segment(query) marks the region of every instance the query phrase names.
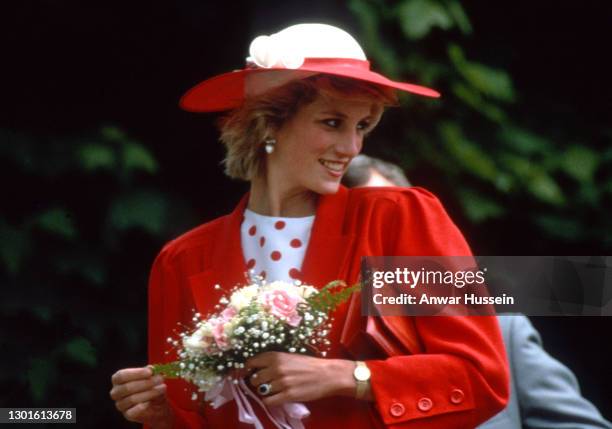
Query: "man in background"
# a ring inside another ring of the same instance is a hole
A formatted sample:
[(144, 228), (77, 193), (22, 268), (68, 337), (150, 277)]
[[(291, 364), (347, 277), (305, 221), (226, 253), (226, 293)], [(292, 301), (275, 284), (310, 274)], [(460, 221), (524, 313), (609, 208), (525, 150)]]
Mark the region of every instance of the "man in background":
[(403, 187), (411, 186), (402, 169), (395, 164), (361, 154), (355, 157), (351, 162), (347, 171), (342, 179), (342, 183), (349, 188), (354, 187), (398, 186)]

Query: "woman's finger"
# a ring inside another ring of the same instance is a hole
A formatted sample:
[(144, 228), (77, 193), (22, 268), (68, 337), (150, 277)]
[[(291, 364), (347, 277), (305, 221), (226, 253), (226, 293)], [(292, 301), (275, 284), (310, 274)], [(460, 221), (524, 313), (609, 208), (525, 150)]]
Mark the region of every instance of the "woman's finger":
[(150, 378), (153, 374), (149, 367), (143, 367), (141, 368), (128, 368), (119, 370), (112, 375), (111, 380), (113, 385), (117, 385), (124, 384), (128, 382), (143, 379)]
[(124, 417), (128, 420), (133, 422), (144, 423), (144, 413), (148, 410), (150, 406), (150, 402), (142, 402), (133, 406), (123, 413)]
[(148, 390), (163, 382), (163, 377), (159, 375), (146, 379), (128, 382), (120, 385), (116, 385), (111, 389), (110, 394), (111, 398), (116, 401), (124, 398), (131, 395)]
[(137, 405), (140, 403), (148, 402), (153, 399), (158, 397), (166, 392), (166, 384), (160, 384), (148, 390), (130, 395), (116, 402), (116, 407), (119, 411), (124, 412)]
[(263, 368), (267, 367), (272, 366), (280, 360), (282, 353), (280, 352), (264, 352), (253, 357), (247, 360), (245, 365), (247, 369), (252, 369)]
[(267, 367), (269, 368), (264, 368), (259, 370), (252, 374), (249, 378), (249, 382), (255, 387), (256, 387), (264, 383), (267, 383), (271, 381), (275, 378), (275, 372), (273, 368)]
[(295, 399), (292, 395), (292, 390), (288, 389), (277, 391), (273, 391), (268, 395), (262, 398), (262, 402), (267, 406), (278, 406)]

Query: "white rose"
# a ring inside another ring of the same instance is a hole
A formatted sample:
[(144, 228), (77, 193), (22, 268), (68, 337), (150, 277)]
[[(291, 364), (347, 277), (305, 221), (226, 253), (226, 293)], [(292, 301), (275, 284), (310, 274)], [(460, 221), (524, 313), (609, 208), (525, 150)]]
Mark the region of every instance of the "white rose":
[(281, 281), (276, 281), (266, 285), (266, 289), (271, 291), (274, 290), (281, 290), (286, 292), (287, 294), (295, 296), (301, 296), (298, 287), (290, 283), (285, 282)]
[(197, 355), (203, 353), (207, 345), (202, 336), (200, 336), (197, 332), (189, 336), (185, 337), (183, 340), (183, 346), (187, 352), (189, 354), (193, 355)]
[(307, 285), (301, 285), (303, 286), (299, 286), (301, 295), (304, 299), (307, 299), (318, 292), (319, 291), (315, 288), (311, 286)]
[(238, 318), (236, 318), (232, 320), (224, 323), (223, 326), (224, 333), (229, 337), (233, 336), (235, 330), (240, 326)]
[(204, 322), (196, 332), (197, 333), (202, 337), (211, 337), (212, 335), (212, 328), (211, 324), (207, 321), (208, 322)]
[(238, 311), (247, 306), (251, 303), (252, 299), (257, 296), (259, 286), (255, 285), (251, 285), (242, 288), (233, 293), (230, 299), (230, 305), (234, 307)]

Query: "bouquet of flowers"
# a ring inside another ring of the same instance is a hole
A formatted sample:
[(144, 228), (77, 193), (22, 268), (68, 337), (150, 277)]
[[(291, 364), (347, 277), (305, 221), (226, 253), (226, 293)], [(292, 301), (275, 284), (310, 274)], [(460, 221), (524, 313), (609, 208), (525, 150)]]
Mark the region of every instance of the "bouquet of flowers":
[[(241, 379), (232, 377), (233, 371), (242, 369), (249, 358), (266, 351), (276, 351), (294, 353), (312, 353), (324, 356), (329, 342), (326, 338), (330, 329), (329, 314), (341, 303), (347, 300), (353, 292), (359, 289), (359, 283), (350, 287), (341, 281), (334, 281), (319, 290), (311, 286), (302, 284), (298, 281), (291, 283), (278, 281), (267, 283), (260, 277), (253, 276), (250, 285), (235, 288), (223, 295), (216, 307), (216, 312), (205, 317), (196, 312), (193, 318), (195, 329), (180, 333), (178, 339), (168, 338), (168, 342), (176, 348), (179, 360), (171, 363), (152, 365), (154, 373), (170, 378), (181, 378), (195, 385), (198, 391), (205, 394), (205, 400), (216, 408), (234, 399), (238, 403), (240, 421), (260, 425), (246, 397), (250, 397), (262, 406), (268, 415), (278, 427), (303, 427), (298, 421), (309, 413), (302, 404), (287, 404), (284, 410), (268, 410)], [(198, 394), (193, 392), (192, 399), (197, 399)]]

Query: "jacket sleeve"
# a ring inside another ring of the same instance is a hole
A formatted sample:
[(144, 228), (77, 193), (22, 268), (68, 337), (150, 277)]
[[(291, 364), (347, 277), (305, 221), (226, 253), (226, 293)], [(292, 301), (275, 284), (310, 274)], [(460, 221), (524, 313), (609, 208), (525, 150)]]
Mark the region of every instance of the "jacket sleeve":
[[(169, 338), (178, 339), (177, 330), (179, 326), (189, 326), (192, 316), (191, 309), (195, 308), (186, 288), (181, 283), (181, 279), (176, 273), (176, 269), (170, 264), (167, 245), (155, 259), (150, 275), (149, 282), (148, 309), (148, 351), (150, 364), (171, 362), (177, 358), (176, 354), (167, 340)], [(190, 399), (190, 393), (193, 389), (185, 382), (181, 380), (166, 380), (168, 398), (175, 415), (174, 429), (201, 429), (207, 427), (204, 417), (197, 411), (197, 402)], [(144, 429), (150, 429), (149, 425), (144, 425)]]
[(576, 378), (568, 368), (548, 354), (542, 347), (540, 336), (531, 324), (527, 317), (520, 315), (505, 316), (511, 318), (512, 328), (508, 346), (509, 357), (513, 367), (513, 372), (517, 396), (521, 411), (523, 426), (530, 428), (575, 428), (592, 429), (599, 428), (612, 429), (612, 424), (604, 419), (594, 405), (581, 396)]
[[(393, 316), (381, 318), (390, 332), (415, 332), (422, 348), (417, 353), (393, 356), (383, 360), (370, 360), (366, 362), (371, 371), (371, 384), (377, 410), (387, 428), (472, 428), (498, 412), (506, 405), (509, 394), (508, 367), (497, 320), (494, 316), (455, 316), (405, 317)], [(459, 230), (450, 219), (436, 197), (423, 189), (413, 188), (398, 193), (392, 212), (385, 217), (394, 220), (384, 227), (390, 243), (388, 255), (404, 256), (471, 255), (470, 249)]]

